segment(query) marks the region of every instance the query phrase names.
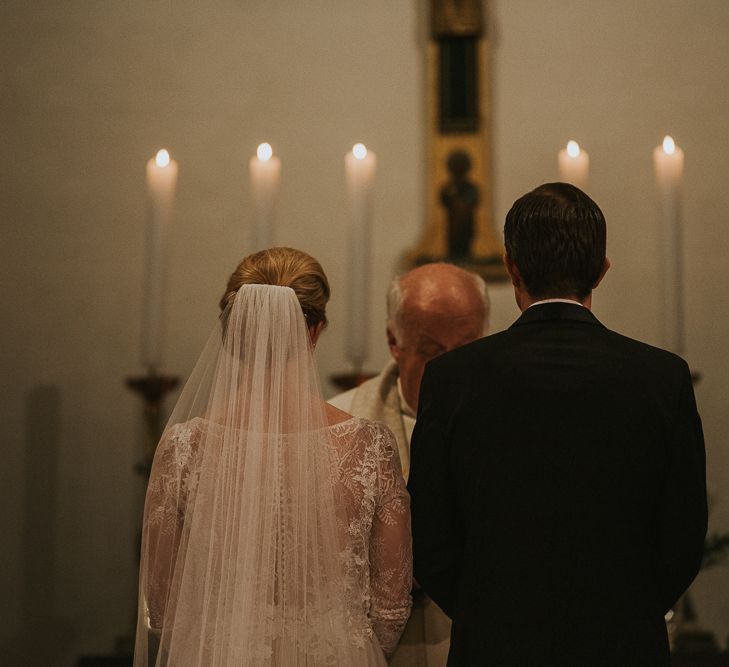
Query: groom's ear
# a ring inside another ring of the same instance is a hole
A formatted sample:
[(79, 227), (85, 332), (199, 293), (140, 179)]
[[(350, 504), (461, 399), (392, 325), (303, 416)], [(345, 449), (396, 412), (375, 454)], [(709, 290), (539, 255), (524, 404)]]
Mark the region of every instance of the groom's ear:
[(600, 283), (604, 277), (611, 265), (610, 261), (607, 256), (604, 259), (603, 267), (599, 276), (594, 285), (592, 289), (595, 289)]
[(511, 279), (513, 286), (518, 289), (523, 286), (523, 282), (518, 268), (513, 262), (509, 256), (508, 253), (504, 253), (503, 257), (503, 261), (507, 271)]

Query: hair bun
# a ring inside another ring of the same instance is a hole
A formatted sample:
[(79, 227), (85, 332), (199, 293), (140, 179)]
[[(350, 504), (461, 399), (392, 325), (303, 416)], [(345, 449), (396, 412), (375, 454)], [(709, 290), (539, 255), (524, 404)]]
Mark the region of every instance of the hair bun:
[(318, 261), (303, 251), (285, 247), (275, 247), (249, 255), (243, 259), (229, 278), (225, 292), (219, 303), (222, 312), (229, 305), (242, 285), (249, 284), (265, 284), (289, 287), (295, 292), (309, 326), (314, 326), (320, 322), (327, 323), (326, 308), (330, 295), (330, 289), (327, 277)]

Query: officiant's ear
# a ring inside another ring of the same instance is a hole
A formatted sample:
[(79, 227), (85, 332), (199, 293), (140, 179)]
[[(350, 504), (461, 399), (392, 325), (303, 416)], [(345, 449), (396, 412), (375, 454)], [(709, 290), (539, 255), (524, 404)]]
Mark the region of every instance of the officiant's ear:
[(513, 262), (509, 256), (508, 253), (504, 253), (503, 257), (503, 261), (512, 283), (515, 288), (519, 289), (523, 287), (523, 282), (518, 268)]
[(606, 256), (604, 259), (603, 267), (600, 274), (598, 278), (593, 286), (593, 290), (598, 286), (604, 277), (611, 265), (609, 258)]
[(400, 349), (396, 338), (392, 330), (388, 327), (386, 331), (387, 340), (389, 349), (391, 354), (393, 358), (397, 361), (400, 353)]

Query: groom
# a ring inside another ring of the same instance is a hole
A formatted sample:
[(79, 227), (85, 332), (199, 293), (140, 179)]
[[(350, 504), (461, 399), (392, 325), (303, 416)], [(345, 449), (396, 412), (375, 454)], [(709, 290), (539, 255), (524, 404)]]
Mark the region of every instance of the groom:
[(703, 436), (688, 367), (679, 357), (608, 330), (591, 312), (592, 292), (607, 272), (605, 219), (599, 207), (581, 190), (563, 183), (545, 184), (516, 201), (505, 219), (505, 261), (522, 315), (510, 328), (430, 361), (422, 380), (418, 416), (412, 443), (409, 487), (412, 503), (415, 579), (453, 620), (449, 666), (643, 666), (670, 665), (664, 615), (690, 584), (700, 567), (707, 517)]

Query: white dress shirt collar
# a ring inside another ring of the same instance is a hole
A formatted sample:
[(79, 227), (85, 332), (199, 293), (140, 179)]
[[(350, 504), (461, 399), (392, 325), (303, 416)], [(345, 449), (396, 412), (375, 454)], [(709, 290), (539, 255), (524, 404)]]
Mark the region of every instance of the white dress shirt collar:
[(567, 303), (574, 304), (578, 305), (582, 307), (586, 307), (580, 302), (573, 299), (557, 298), (547, 299), (538, 301), (531, 304), (528, 308), (547, 303)]

